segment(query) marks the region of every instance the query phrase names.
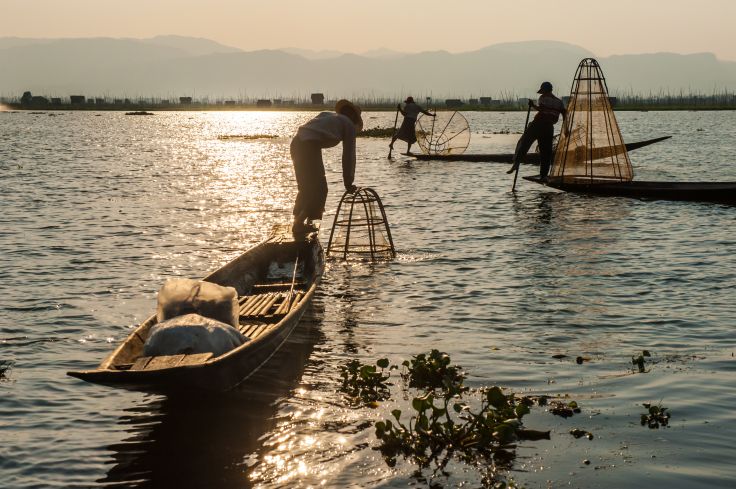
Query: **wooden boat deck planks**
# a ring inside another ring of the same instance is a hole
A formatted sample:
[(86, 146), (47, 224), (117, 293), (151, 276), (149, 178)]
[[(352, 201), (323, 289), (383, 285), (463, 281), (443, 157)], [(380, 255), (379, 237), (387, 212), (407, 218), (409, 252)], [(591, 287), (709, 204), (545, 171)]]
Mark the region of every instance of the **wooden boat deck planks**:
[(212, 353), (200, 353), (198, 354), (185, 354), (166, 356), (140, 357), (130, 368), (130, 370), (152, 370), (168, 368), (187, 365), (194, 365), (205, 362), (212, 357)]

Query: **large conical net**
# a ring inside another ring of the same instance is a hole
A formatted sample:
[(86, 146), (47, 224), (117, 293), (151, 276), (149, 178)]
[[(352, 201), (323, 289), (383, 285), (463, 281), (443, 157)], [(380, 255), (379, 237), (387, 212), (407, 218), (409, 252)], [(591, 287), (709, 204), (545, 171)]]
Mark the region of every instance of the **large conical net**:
[(355, 257), (372, 261), (383, 260), (393, 258), (396, 254), (390, 231), (389, 225), (383, 205), (379, 196), (372, 188), (364, 187), (359, 187), (354, 191), (344, 193), (338, 206), (327, 247), (327, 256), (334, 256), (339, 255), (345, 260)]
[(591, 58), (585, 58), (579, 65), (573, 82), (564, 125), (556, 151), (553, 165), (549, 177), (569, 183), (605, 183), (617, 181), (631, 181), (633, 177), (633, 169), (610, 102), (606, 82), (598, 62)]
[(416, 122), (416, 137), (423, 154), (438, 155), (463, 154), (469, 144), (471, 134), (469, 125), (465, 117), (457, 111), (451, 112), (436, 112), (435, 118), (421, 113)]

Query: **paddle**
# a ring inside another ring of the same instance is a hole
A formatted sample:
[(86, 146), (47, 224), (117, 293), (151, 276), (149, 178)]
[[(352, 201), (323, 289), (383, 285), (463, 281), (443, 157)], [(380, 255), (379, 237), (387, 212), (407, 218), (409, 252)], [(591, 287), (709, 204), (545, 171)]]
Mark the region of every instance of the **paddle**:
[[(508, 173), (515, 170), (514, 182), (513, 180), (512, 191), (513, 193), (515, 190), (515, 186), (517, 181), (519, 168), (521, 161), (515, 161), (514, 166)], [(525, 132), (528, 126), (529, 121), (530, 113), (532, 106), (530, 102), (529, 104), (526, 117), (524, 132)]]
[[(393, 138), (396, 134), (396, 129), (399, 113), (400, 111), (398, 107), (397, 107), (394, 124), (393, 128), (392, 139), (393, 141)], [(390, 146), (389, 154), (388, 155), (388, 159), (391, 159), (392, 155), (393, 146)]]

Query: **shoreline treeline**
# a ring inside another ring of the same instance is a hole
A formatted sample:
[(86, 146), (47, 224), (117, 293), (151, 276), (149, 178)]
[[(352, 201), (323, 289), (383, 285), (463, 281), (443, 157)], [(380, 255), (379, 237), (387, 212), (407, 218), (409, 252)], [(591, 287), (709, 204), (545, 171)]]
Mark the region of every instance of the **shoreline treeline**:
[[(204, 96), (198, 99), (190, 96), (170, 97), (131, 97), (73, 95), (64, 97), (35, 96), (26, 91), (21, 97), (0, 97), (0, 105), (17, 110), (29, 109), (58, 110), (119, 110), (123, 111), (140, 110), (178, 111), (199, 110), (205, 111), (238, 110), (324, 110), (333, 106), (336, 99), (344, 97), (326, 97), (322, 94), (313, 94), (309, 97), (259, 99), (242, 97), (234, 98)], [(661, 91), (657, 93), (612, 92), (611, 102), (616, 110), (736, 110), (736, 92), (726, 89), (712, 94)], [(528, 97), (520, 97), (510, 91), (499, 98), (481, 97), (434, 98), (426, 96), (414, 96), (420, 104), (437, 110), (498, 111), (526, 110)], [(349, 97), (366, 110), (377, 111), (393, 111), (403, 98), (358, 96)]]

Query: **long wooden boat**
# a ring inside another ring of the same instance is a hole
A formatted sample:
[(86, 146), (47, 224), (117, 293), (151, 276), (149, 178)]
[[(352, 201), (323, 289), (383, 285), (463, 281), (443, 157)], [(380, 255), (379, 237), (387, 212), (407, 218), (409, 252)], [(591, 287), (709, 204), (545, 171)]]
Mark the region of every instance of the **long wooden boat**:
[[(486, 162), (501, 163), (511, 164), (513, 161), (514, 153), (492, 154), (459, 154), (439, 155), (419, 154), (411, 153), (405, 155), (411, 156), (419, 160), (446, 161)], [(625, 144), (627, 151), (631, 151), (637, 149), (671, 138), (670, 135), (661, 137)], [(522, 163), (529, 164), (534, 164), (539, 165), (539, 153), (529, 152)]]
[(544, 181), (538, 176), (528, 176), (523, 179), (564, 191), (607, 196), (622, 196), (650, 200), (667, 200), (686, 201), (709, 202), (734, 205), (736, 201), (736, 182), (672, 182), (638, 181), (610, 183), (597, 183), (593, 184), (579, 183), (565, 183), (552, 179)]
[[(142, 322), (95, 370), (71, 371), (68, 375), (93, 383), (132, 390), (169, 394), (198, 391), (227, 391), (248, 379), (276, 353), (295, 329), (312, 299), (324, 269), (324, 253), (315, 231), (295, 238), (287, 228), (282, 227), (275, 230), (269, 238), (209, 275), (202, 280), (235, 288), (238, 292), (240, 307), (240, 331), (250, 339), (240, 346), (214, 359), (211, 353), (146, 357), (142, 351), (151, 327), (158, 322), (155, 315)], [(293, 273), (288, 280), (272, 276), (272, 263), (292, 267)]]

